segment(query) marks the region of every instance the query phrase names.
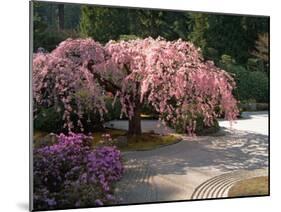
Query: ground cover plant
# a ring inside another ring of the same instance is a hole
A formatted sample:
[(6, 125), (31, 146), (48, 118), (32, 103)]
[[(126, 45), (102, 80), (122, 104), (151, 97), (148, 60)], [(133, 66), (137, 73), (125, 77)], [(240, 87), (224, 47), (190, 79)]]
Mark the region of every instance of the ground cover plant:
[(57, 140), (54, 144), (34, 149), (34, 206), (37, 210), (48, 209), (83, 207), (97, 206), (105, 204), (111, 204), (115, 203), (119, 200), (114, 196), (113, 191), (114, 183), (120, 179), (123, 173), (123, 169), (120, 152), (115, 146), (102, 146), (92, 149), (90, 146), (92, 138), (81, 134), (70, 133), (68, 136), (62, 134), (57, 137)]
[(268, 195), (269, 193), (268, 180), (268, 176), (263, 176), (261, 177), (257, 177), (241, 181), (236, 183), (229, 191), (229, 196), (232, 197), (242, 196), (261, 195)]

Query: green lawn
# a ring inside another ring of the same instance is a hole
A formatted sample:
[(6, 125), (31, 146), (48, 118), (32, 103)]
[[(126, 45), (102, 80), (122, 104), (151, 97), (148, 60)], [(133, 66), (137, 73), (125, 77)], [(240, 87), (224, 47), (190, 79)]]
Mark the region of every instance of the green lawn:
[(228, 197), (248, 196), (259, 195), (268, 195), (268, 177), (266, 176), (262, 176), (264, 177), (257, 177), (245, 180), (240, 181), (235, 184), (229, 191), (228, 195), (230, 196)]
[[(127, 135), (127, 131), (123, 130), (111, 129), (106, 129), (102, 132), (96, 132), (92, 133), (93, 139), (93, 147), (99, 145), (99, 141), (102, 139), (102, 135), (105, 134), (110, 134), (113, 140), (120, 136), (126, 136), (128, 140), (128, 146), (124, 147), (120, 147), (121, 152), (122, 151), (126, 151), (145, 150), (149, 150), (163, 146), (172, 144), (176, 143), (181, 140), (181, 138), (177, 136), (173, 135), (161, 135), (153, 133), (144, 133), (140, 135), (137, 136)], [(43, 132), (39, 131), (35, 131), (34, 134), (34, 140), (35, 146), (38, 146), (41, 139), (45, 137), (48, 133)]]
[(48, 134), (47, 132), (38, 131), (34, 131), (33, 138), (33, 139), (35, 143), (38, 139), (39, 140)]
[(125, 130), (107, 129), (106, 128), (105, 132), (99, 132), (93, 133), (94, 146), (95, 144), (96, 146), (101, 139), (102, 135), (102, 134), (106, 133), (110, 134), (113, 139), (117, 138), (119, 136), (126, 136), (128, 140), (128, 146), (124, 147), (121, 147), (120, 150), (125, 151), (146, 150), (148, 150), (175, 143), (181, 140), (181, 138), (177, 136), (171, 135), (160, 135), (152, 133), (143, 133), (140, 135), (135, 136), (129, 135), (127, 135)]

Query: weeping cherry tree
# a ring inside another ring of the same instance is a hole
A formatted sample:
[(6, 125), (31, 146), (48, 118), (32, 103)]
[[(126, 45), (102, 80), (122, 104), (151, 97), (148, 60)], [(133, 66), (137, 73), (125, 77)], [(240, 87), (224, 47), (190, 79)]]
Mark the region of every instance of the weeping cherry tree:
[[(204, 123), (208, 126), (212, 125), (215, 119), (222, 114), (230, 121), (234, 120), (238, 113), (237, 102), (231, 93), (235, 87), (235, 81), (227, 72), (216, 67), (212, 61), (205, 61), (202, 57), (201, 52), (192, 43), (180, 40), (174, 41), (167, 41), (161, 38), (156, 39), (147, 38), (128, 41), (110, 41), (103, 46), (91, 39), (68, 39), (59, 44), (57, 48), (49, 53), (35, 53), (33, 61), (33, 94), (34, 104), (44, 107), (55, 107), (57, 111), (63, 111), (64, 127), (71, 131), (77, 127), (83, 132), (82, 116), (90, 110), (94, 110), (102, 117), (107, 112), (105, 97), (107, 93), (111, 93), (114, 97), (113, 103), (119, 98), (121, 105), (121, 114), (129, 118), (129, 134), (141, 134), (141, 109), (144, 103), (149, 104), (160, 114), (159, 119), (165, 124), (176, 124), (178, 120), (186, 120), (182, 123), (189, 134), (195, 133), (196, 120), (199, 115), (204, 117)], [(72, 119), (74, 114), (79, 120), (74, 123)], [(36, 107), (34, 113), (36, 114)]]

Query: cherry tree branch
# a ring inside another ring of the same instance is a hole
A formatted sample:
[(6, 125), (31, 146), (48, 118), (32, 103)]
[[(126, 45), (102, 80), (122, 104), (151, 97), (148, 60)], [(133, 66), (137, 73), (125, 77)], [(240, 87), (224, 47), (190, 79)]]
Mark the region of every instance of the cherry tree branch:
[(94, 63), (90, 61), (87, 66), (88, 69), (90, 70), (94, 77), (94, 79), (96, 79), (100, 85), (104, 87), (104, 88), (107, 92), (111, 92), (114, 95), (119, 91), (121, 90), (121, 87), (118, 86), (111, 81), (108, 80), (102, 77), (101, 76), (100, 74), (94, 71), (92, 67), (94, 64)]

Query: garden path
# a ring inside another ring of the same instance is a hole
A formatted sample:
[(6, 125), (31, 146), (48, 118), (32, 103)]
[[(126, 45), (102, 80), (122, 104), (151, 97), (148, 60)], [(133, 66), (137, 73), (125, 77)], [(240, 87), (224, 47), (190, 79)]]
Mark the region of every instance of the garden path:
[[(259, 176), (263, 176), (268, 174), (268, 140), (267, 131), (268, 117), (266, 113), (246, 113), (244, 119), (240, 119), (231, 128), (227, 126), (225, 122), (220, 121), (220, 125), (226, 126), (218, 134), (211, 136), (202, 136), (194, 137), (182, 136), (183, 140), (176, 144), (148, 151), (137, 151), (124, 153), (125, 165), (125, 171), (124, 176), (118, 184), (116, 189), (117, 195), (122, 198), (121, 204), (178, 200), (183, 200), (205, 198), (209, 198), (226, 197), (228, 190), (233, 184), (239, 180)], [(148, 122), (154, 131), (156, 129), (157, 121), (145, 121), (145, 127)], [(240, 127), (244, 127), (243, 132)]]

